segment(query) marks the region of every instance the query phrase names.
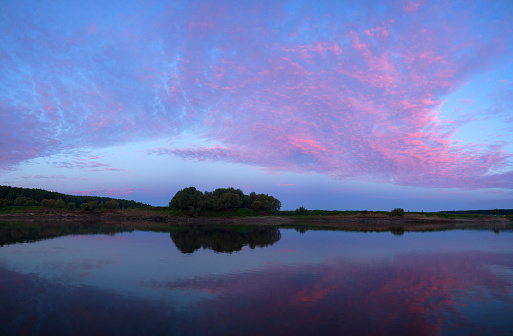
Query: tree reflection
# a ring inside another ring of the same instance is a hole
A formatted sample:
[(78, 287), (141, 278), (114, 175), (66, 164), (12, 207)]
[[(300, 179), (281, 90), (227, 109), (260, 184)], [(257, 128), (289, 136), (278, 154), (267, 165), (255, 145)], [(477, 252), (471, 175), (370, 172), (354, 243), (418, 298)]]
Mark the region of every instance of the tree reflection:
[(216, 252), (223, 253), (230, 253), (241, 250), (243, 246), (248, 245), (252, 250), (256, 247), (266, 247), (272, 245), (281, 239), (281, 234), (278, 228), (272, 227), (240, 227), (228, 228), (196, 227), (192, 226), (180, 231), (171, 232), (170, 236), (176, 247), (183, 253), (193, 253), (201, 248), (206, 249), (210, 249)]
[(69, 235), (102, 234), (115, 234), (121, 232), (132, 231), (134, 230), (102, 225), (96, 222), (78, 222), (66, 223), (44, 222), (9, 222), (0, 222), (0, 246), (21, 243), (33, 242)]

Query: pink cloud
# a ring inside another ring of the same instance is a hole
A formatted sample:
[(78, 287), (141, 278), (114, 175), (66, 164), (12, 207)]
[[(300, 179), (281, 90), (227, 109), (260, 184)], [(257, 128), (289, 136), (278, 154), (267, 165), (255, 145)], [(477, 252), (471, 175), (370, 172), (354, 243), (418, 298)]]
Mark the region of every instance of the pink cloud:
[(404, 11), (407, 12), (413, 12), (417, 11), (418, 8), (420, 4), (420, 2), (408, 1), (408, 2), (403, 8)]
[(125, 169), (112, 167), (111, 164), (99, 162), (98, 160), (104, 158), (101, 156), (91, 156), (88, 152), (80, 151), (75, 153), (76, 155), (68, 161), (55, 162), (53, 163), (55, 167), (60, 168), (78, 169), (88, 171), (113, 171), (119, 172), (126, 171)]
[(120, 196), (129, 195), (135, 192), (140, 191), (144, 191), (144, 189), (128, 188), (110, 188), (108, 189), (95, 189), (89, 190), (73, 191), (69, 194), (87, 196), (93, 195), (96, 196)]
[[(2, 83), (10, 83), (0, 94), (1, 133), (0, 164), (5, 168), (36, 157), (48, 156), (70, 148), (101, 147), (148, 139), (170, 138), (189, 130), (219, 145), (212, 147), (160, 148), (149, 152), (195, 160), (222, 161), (255, 165), (273, 171), (314, 172), (341, 179), (360, 179), (418, 186), (479, 188), (511, 186), (507, 179), (512, 169), (508, 163), (512, 155), (504, 150), (512, 141), (499, 144), (463, 145), (454, 138), (463, 121), (445, 120), (437, 114), (443, 100), (471, 76), (492, 66), (511, 49), (511, 9), (507, 6), (488, 24), (490, 17), (481, 10), (488, 4), (478, 1), (468, 5), (464, 11), (454, 9), (445, 1), (390, 3), (379, 13), (368, 3), (361, 3), (364, 12), (346, 2), (338, 7), (300, 3), (294, 11), (285, 2), (273, 1), (263, 5), (251, 2), (237, 7), (228, 2), (193, 2), (179, 16), (174, 6), (164, 6), (156, 17), (144, 8), (123, 29), (84, 22), (70, 31), (67, 44), (57, 28), (48, 27), (36, 14), (30, 26), (12, 29), (20, 45), (8, 43), (1, 57), (5, 62)], [(122, 171), (96, 158), (78, 158), (56, 166), (98, 171)], [(509, 94), (504, 90), (491, 113), (508, 121)], [(45, 32), (38, 40), (24, 30)]]
[(33, 176), (21, 176), (21, 178), (26, 179), (47, 179), (56, 180), (65, 178), (65, 176), (61, 175), (44, 176), (42, 175), (35, 175)]
[(96, 26), (93, 22), (93, 24), (89, 25), (87, 28), (91, 34), (97, 33), (96, 32)]
[(475, 101), (471, 99), (467, 98), (460, 98), (462, 99), (458, 99), (458, 103), (459, 102), (463, 104), (473, 104)]

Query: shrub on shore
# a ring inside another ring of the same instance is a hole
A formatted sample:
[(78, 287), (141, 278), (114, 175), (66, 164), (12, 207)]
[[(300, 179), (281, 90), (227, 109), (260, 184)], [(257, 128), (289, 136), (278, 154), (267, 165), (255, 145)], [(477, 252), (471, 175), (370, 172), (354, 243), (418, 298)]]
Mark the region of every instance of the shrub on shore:
[(304, 207), (302, 206), (300, 207), (295, 210), (295, 214), (300, 215), (306, 215), (308, 214), (308, 210)]
[(119, 209), (119, 203), (115, 200), (110, 200), (106, 202), (105, 203), (105, 208), (111, 210)]
[(92, 211), (98, 208), (98, 206), (97, 201), (91, 201), (93, 202), (89, 202), (81, 204), (81, 209), (84, 211)]
[(403, 210), (405, 209), (399, 208), (394, 208), (390, 213), (390, 215), (395, 216), (404, 216), (405, 211)]

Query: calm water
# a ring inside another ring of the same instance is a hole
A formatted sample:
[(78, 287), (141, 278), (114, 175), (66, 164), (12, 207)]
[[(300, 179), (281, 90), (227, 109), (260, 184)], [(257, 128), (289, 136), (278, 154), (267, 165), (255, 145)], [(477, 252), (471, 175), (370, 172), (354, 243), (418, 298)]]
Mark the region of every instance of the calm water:
[(375, 335), (512, 335), (513, 328), (513, 233), (509, 231), (451, 231), (394, 235), (390, 233), (362, 233), (331, 231), (310, 231), (300, 233), (292, 229), (192, 229), (182, 232), (165, 233), (110, 230), (99, 227), (68, 227), (64, 228), (40, 229), (1, 228), (0, 240), (0, 334), (96, 335), (109, 334), (138, 335), (145, 334), (210, 335), (318, 335), (326, 334)]

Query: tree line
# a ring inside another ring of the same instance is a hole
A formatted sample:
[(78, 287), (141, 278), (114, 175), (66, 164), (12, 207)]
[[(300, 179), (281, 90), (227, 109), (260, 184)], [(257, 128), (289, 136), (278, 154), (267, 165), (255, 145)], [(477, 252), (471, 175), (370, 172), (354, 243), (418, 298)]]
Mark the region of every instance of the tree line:
[(455, 214), (468, 214), (489, 215), (513, 215), (513, 209), (494, 209), (490, 210), (467, 210), (447, 211), (439, 211), (440, 213)]
[(123, 209), (136, 208), (149, 205), (131, 200), (120, 199), (116, 199), (108, 197), (90, 196), (75, 196), (39, 189), (24, 188), (7, 186), (0, 186), (0, 207), (13, 206), (41, 206), (51, 208), (70, 208), (68, 209), (81, 208), (84, 210), (93, 210), (99, 208), (115, 209), (119, 208)]
[(244, 194), (240, 189), (228, 188), (220, 188), (216, 189), (212, 192), (208, 191), (202, 192), (193, 187), (188, 187), (177, 192), (169, 203), (170, 208), (188, 210), (192, 213), (207, 210), (233, 210), (241, 208), (251, 209), (259, 212), (274, 213), (280, 210), (281, 206), (281, 202), (272, 196), (265, 194), (257, 194), (253, 191), (248, 195)]

